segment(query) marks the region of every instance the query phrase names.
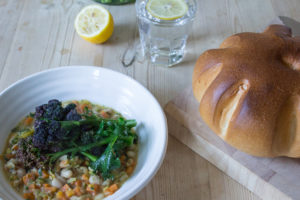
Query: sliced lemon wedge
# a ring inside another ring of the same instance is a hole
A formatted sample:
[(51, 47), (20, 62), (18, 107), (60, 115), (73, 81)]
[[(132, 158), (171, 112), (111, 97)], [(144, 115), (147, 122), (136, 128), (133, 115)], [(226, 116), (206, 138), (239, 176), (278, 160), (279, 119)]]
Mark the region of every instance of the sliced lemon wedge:
[(106, 41), (109, 39), (113, 32), (114, 26), (114, 24), (112, 16), (108, 10), (103, 7), (99, 5), (90, 5), (85, 7), (77, 14), (74, 25), (77, 33), (81, 37), (90, 42), (98, 44)]
[(156, 18), (164, 20), (173, 20), (179, 18), (183, 16), (187, 13), (188, 9), (188, 7), (187, 3), (183, 0), (149, 0), (146, 6), (147, 11), (153, 16)]

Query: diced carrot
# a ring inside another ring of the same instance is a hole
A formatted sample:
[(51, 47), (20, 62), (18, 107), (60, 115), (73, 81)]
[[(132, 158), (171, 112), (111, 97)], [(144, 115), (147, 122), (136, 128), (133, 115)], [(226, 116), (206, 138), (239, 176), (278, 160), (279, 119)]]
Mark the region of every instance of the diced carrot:
[(67, 200), (67, 199), (62, 191), (58, 191), (56, 194), (56, 198), (59, 200)]
[(69, 190), (65, 192), (65, 195), (69, 198), (73, 196), (75, 195), (73, 194), (75, 194), (73, 190)]
[(89, 180), (89, 176), (87, 174), (83, 174), (81, 177), (82, 180), (87, 183)]
[(79, 104), (78, 108), (78, 112), (80, 113), (84, 113), (85, 111), (85, 109), (89, 109), (90, 110), (92, 108), (90, 103), (86, 102), (81, 103), (83, 104)]
[(76, 196), (81, 196), (83, 193), (80, 188), (81, 187), (75, 187), (73, 190)]
[(82, 181), (80, 180), (76, 180), (75, 182), (75, 186), (78, 187), (80, 187), (82, 185)]
[(8, 159), (15, 158), (15, 155), (13, 154), (7, 154), (4, 156)]
[(16, 144), (11, 148), (14, 150), (18, 150), (19, 148), (18, 144)]
[(76, 100), (72, 100), (72, 103), (76, 105), (77, 106), (78, 105), (78, 101)]
[(89, 184), (86, 189), (86, 191), (92, 194), (92, 195), (96, 195), (99, 191), (100, 189), (100, 185), (96, 184)]
[(29, 200), (34, 200), (35, 198), (33, 193), (24, 193), (23, 196), (24, 199)]
[(32, 190), (37, 189), (39, 188), (36, 184), (32, 183), (34, 184), (30, 184), (29, 187), (30, 191), (34, 191)]
[(66, 184), (60, 189), (64, 192), (71, 190), (70, 186), (67, 184)]
[(57, 188), (52, 186), (48, 184), (43, 184), (43, 188), (45, 192), (50, 193), (56, 192), (57, 190)]
[(128, 166), (130, 167), (127, 167), (126, 172), (128, 175), (131, 175), (133, 171), (133, 167), (132, 166)]
[(133, 168), (136, 166), (136, 162), (134, 160), (131, 165)]
[(106, 189), (110, 192), (113, 193), (118, 190), (118, 188), (117, 184), (112, 184), (111, 186)]
[(42, 178), (48, 178), (49, 176), (48, 172), (44, 170), (42, 170)]
[(35, 174), (31, 173), (29, 173), (25, 175), (24, 174), (23, 178), (22, 178), (25, 185), (28, 185), (29, 182), (35, 180)]
[(123, 155), (121, 155), (120, 160), (122, 164), (125, 162), (126, 157), (123, 153)]
[(26, 117), (26, 119), (24, 121), (24, 125), (28, 126), (32, 124), (34, 118), (30, 116)]
[(103, 110), (99, 113), (101, 114), (103, 118), (109, 118), (111, 116), (105, 111)]

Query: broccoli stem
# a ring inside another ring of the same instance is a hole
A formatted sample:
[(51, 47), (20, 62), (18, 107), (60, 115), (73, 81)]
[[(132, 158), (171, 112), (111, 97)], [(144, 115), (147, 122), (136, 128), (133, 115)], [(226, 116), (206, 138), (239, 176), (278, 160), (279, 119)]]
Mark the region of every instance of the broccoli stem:
[(75, 127), (75, 126), (88, 125), (96, 126), (100, 124), (99, 123), (104, 119), (98, 118), (100, 119), (88, 119), (77, 121), (60, 121), (61, 127), (66, 130), (69, 130)]
[(52, 158), (50, 158), (50, 162), (52, 162), (56, 160), (60, 157), (68, 153), (72, 153), (83, 152), (88, 150), (94, 147), (97, 147), (110, 143), (111, 140), (114, 139), (114, 136), (110, 136), (98, 142), (82, 146), (80, 146), (63, 150), (63, 151), (51, 154), (47, 154)]
[[(118, 120), (108, 119), (99, 118), (95, 119), (86, 119), (78, 121), (60, 121), (61, 127), (65, 130), (70, 130), (76, 126), (88, 125), (95, 126), (99, 126), (99, 124), (103, 121), (116, 121)], [(136, 126), (137, 123), (136, 120), (125, 120), (125, 126), (132, 128), (132, 127)]]
[(131, 128), (136, 126), (137, 124), (136, 120), (126, 120), (125, 125), (126, 126)]
[(95, 156), (86, 152), (82, 152), (84, 151), (80, 152), (80, 153), (88, 158), (93, 162), (95, 162), (98, 158)]

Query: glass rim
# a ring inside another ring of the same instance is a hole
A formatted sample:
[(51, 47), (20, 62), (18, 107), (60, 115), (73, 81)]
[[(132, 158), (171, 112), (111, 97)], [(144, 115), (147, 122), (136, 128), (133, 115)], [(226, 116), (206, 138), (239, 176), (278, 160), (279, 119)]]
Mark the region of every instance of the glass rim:
[[(135, 5), (136, 12), (136, 16), (139, 18), (141, 18), (151, 23), (160, 26), (158, 25), (167, 26), (171, 26), (175, 24), (182, 23), (186, 23), (194, 20), (196, 16), (197, 10), (197, 0), (187, 0), (188, 2), (192, 2), (195, 9), (193, 11), (191, 16), (187, 17), (185, 15), (179, 18), (172, 20), (162, 20), (158, 21), (152, 20), (144, 16), (139, 15), (138, 8), (139, 10), (139, 3), (140, 5), (141, 1), (145, 1), (147, 2), (149, 0), (136, 0)], [(151, 15), (150, 12), (149, 14)], [(154, 16), (153, 18), (155, 18)]]

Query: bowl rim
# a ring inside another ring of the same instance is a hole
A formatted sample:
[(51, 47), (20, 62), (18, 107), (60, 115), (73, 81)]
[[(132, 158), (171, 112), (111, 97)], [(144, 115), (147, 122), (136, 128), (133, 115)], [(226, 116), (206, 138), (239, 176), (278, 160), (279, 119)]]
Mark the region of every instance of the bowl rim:
[[(141, 88), (144, 92), (148, 94), (151, 99), (159, 110), (161, 117), (163, 120), (163, 131), (164, 135), (162, 143), (164, 147), (158, 156), (160, 158), (156, 160), (156, 163), (152, 163), (155, 167), (151, 168), (151, 172), (147, 173), (148, 177), (143, 180), (142, 184), (135, 184), (137, 185), (133, 190), (129, 190), (119, 196), (118, 198), (123, 199), (130, 199), (144, 188), (152, 179), (160, 168), (162, 164), (165, 157), (168, 143), (168, 132), (167, 119), (165, 114), (161, 106), (157, 100), (151, 92), (145, 87), (140, 83), (134, 79), (120, 72), (99, 66), (77, 65), (72, 65), (68, 66), (61, 66), (48, 69), (31, 74), (20, 79), (10, 85), (0, 92), (0, 98), (13, 88), (31, 79), (51, 72), (69, 70), (90, 70), (105, 71), (109, 73), (115, 74), (136, 85)], [(105, 198), (112, 199), (113, 195)]]

